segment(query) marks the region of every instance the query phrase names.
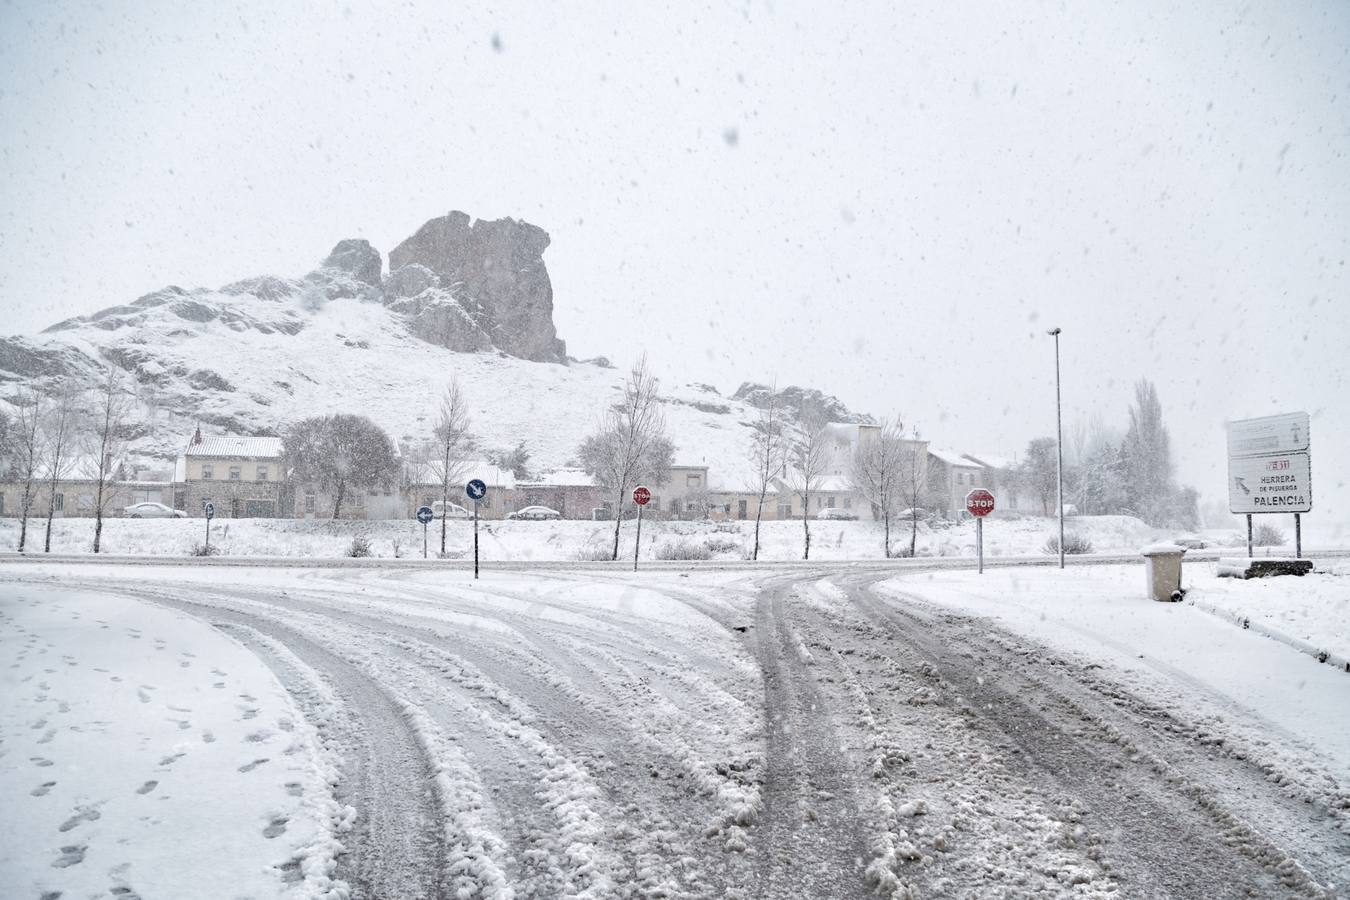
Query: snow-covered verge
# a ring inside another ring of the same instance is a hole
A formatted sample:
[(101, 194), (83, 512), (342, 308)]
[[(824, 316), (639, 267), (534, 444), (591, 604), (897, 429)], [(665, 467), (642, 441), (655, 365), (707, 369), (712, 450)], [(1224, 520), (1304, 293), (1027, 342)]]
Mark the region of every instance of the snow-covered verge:
[(0, 882), (7, 897), (122, 896), (217, 898), (222, 896), (344, 898), (348, 888), (332, 877), (339, 844), (332, 792), (333, 768), (308, 725), (270, 671), (246, 649), (196, 618), (109, 594), (12, 583), (0, 591), (0, 656), (11, 662), (0, 674), (0, 844)]
[[(412, 520), (348, 521), (337, 522), (273, 519), (215, 520), (211, 530), (211, 544), (227, 556), (334, 558), (346, 556), (354, 536), (366, 537), (375, 558), (421, 558), (423, 529)], [(613, 523), (577, 521), (530, 522), (494, 521), (480, 523), (480, 550), (485, 560), (568, 562), (599, 557), (612, 548)], [(110, 520), (104, 523), (103, 552), (115, 555), (188, 556), (205, 538), (204, 519)], [(748, 558), (753, 542), (753, 522), (695, 522), (644, 521), (642, 558), (660, 559), (672, 545), (690, 542), (707, 548), (709, 559), (732, 560)], [(811, 521), (811, 559), (823, 561), (882, 559), (883, 525), (868, 521)], [(1136, 518), (1120, 516), (1070, 518), (1068, 531), (1089, 539), (1095, 554), (1134, 553), (1154, 540), (1174, 537), (1173, 531), (1152, 528)], [(985, 554), (990, 558), (1027, 556), (1046, 559), (1045, 540), (1057, 531), (1053, 519), (992, 519), (985, 524)], [(919, 558), (974, 556), (975, 527), (973, 522), (920, 525), (916, 545)], [(804, 532), (801, 521), (775, 521), (761, 523), (761, 560), (800, 560)], [(94, 521), (61, 518), (54, 523), (52, 549), (56, 554), (90, 553)], [(472, 524), (452, 521), (447, 542), (448, 556), (461, 559), (472, 554)], [(0, 553), (17, 548), (18, 520), (0, 518)], [(892, 525), (892, 551), (907, 550), (910, 535), (907, 525)], [(635, 526), (625, 521), (621, 538), (621, 556), (631, 557)], [(41, 550), (43, 522), (30, 523), (29, 548)], [(434, 525), (428, 532), (431, 557), (439, 551), (439, 535)]]
[[(967, 571), (924, 572), (892, 579), (885, 586), (886, 591), (993, 619), (1000, 624), (1093, 667), (1164, 708), (1177, 708), (1234, 744), (1282, 748), (1277, 757), (1312, 759), (1342, 783), (1350, 781), (1350, 731), (1343, 726), (1350, 683), (1344, 673), (1316, 662), (1284, 644), (1226, 622), (1188, 603), (1159, 603), (1146, 598), (1143, 565), (994, 569), (981, 575)], [(1189, 564), (1182, 575), (1188, 598), (1277, 608), (1307, 631), (1346, 645), (1345, 608), (1350, 599), (1344, 576), (1327, 573), (1254, 582), (1217, 578), (1210, 563)], [(1292, 761), (1285, 772), (1290, 778), (1298, 765)]]
[(1312, 574), (1300, 577), (1287, 576), (1271, 578), (1239, 579), (1213, 577), (1216, 566), (1202, 563), (1190, 569), (1187, 600), (1238, 621), (1244, 620), (1295, 639), (1319, 651), (1334, 655), (1342, 660), (1350, 659), (1350, 562), (1343, 560), (1319, 562)]

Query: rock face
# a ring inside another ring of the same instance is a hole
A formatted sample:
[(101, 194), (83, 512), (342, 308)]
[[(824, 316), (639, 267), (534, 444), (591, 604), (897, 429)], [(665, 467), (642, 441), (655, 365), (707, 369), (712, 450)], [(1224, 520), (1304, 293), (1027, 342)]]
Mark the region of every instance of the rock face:
[(339, 242), (323, 263), (323, 267), (336, 269), (347, 273), (357, 280), (375, 287), (380, 287), (383, 264), (379, 252), (372, 247), (368, 241), (357, 239), (347, 239)]
[[(442, 296), (434, 298), (440, 306), (432, 332), (443, 333), (454, 317), (444, 307), (447, 292), (480, 333), (491, 336), (491, 343), (508, 355), (540, 362), (566, 363), (566, 346), (557, 336), (552, 319), (552, 286), (542, 255), (550, 242), (548, 234), (537, 226), (507, 218), (494, 221), (472, 221), (466, 213), (456, 211), (425, 223), (416, 233), (390, 252), (390, 286), (386, 285), (386, 303), (392, 305), (401, 300), (420, 299), (425, 292), (438, 291)], [(437, 276), (439, 283), (410, 296), (407, 291), (426, 280), (421, 271), (404, 276), (403, 268), (416, 265)], [(462, 327), (449, 328), (456, 340), (462, 339)], [(429, 306), (414, 314), (423, 317)]]
[(862, 424), (876, 424), (870, 415), (853, 413), (837, 398), (815, 389), (790, 386), (775, 393), (766, 385), (750, 382), (742, 384), (731, 398), (758, 408), (766, 407), (770, 398), (776, 398), (778, 405), (788, 410), (792, 418), (800, 422), (811, 421)]

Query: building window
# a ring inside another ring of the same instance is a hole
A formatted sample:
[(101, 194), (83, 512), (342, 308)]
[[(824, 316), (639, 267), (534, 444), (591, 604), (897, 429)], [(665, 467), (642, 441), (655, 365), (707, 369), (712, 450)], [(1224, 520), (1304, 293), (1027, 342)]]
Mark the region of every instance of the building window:
[(207, 464), (203, 464), (201, 467), (201, 480), (213, 480), (213, 465)]
[(701, 487), (701, 475), (697, 474), (688, 474), (686, 477), (686, 486), (689, 488), (697, 488)]
[(229, 469), (229, 480), (234, 481), (241, 480), (241, 466), (231, 466)]
[(86, 494), (82, 493), (77, 495), (77, 507), (80, 512), (89, 512), (93, 510), (94, 506), (94, 496), (91, 494)]
[(851, 497), (846, 497), (843, 504), (843, 508), (847, 510), (851, 509)]
[(258, 465), (256, 472), (256, 480), (259, 482), (267, 482), (269, 478), (268, 466), (264, 465)]
[(777, 518), (781, 520), (791, 519), (792, 514), (791, 504), (778, 504)]
[(306, 493), (304, 497), (304, 511), (307, 513), (314, 513), (316, 505), (316, 495), (313, 493)]
[(64, 511), (64, 493), (56, 493), (54, 496), (54, 508), (59, 511)]

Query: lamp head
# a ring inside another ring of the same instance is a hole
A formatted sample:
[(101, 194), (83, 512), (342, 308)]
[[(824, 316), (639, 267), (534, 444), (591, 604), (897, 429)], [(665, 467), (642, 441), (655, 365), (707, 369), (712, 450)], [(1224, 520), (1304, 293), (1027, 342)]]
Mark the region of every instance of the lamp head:
[(1053, 336), (1058, 336), (1061, 332), (1061, 328), (1055, 326), (1055, 328), (1047, 330), (1046, 334)]

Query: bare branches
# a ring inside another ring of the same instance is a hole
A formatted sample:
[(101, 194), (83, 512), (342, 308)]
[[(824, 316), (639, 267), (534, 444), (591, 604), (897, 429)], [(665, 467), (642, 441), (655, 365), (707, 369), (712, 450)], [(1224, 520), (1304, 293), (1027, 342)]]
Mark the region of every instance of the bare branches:
[(902, 424), (897, 420), (893, 423), (882, 421), (879, 434), (870, 439), (860, 439), (851, 462), (850, 479), (854, 487), (872, 506), (875, 512), (882, 517), (884, 525), (884, 551), (887, 558), (891, 557), (890, 538), (891, 519), (902, 496), (907, 450), (903, 436)]
[(797, 437), (792, 443), (788, 452), (790, 482), (794, 491), (802, 500), (804, 536), (804, 548), (803, 559), (809, 559), (810, 541), (810, 497), (818, 488), (829, 462), (830, 433), (826, 424), (809, 420), (802, 423)]
[(759, 537), (763, 506), (774, 475), (782, 470), (785, 464), (786, 437), (783, 411), (775, 383), (767, 393), (767, 404), (759, 408), (759, 419), (754, 423), (751, 450), (751, 458), (754, 465), (754, 487), (758, 495), (755, 524), (755, 533), (752, 560), (756, 560), (760, 546)]
[(465, 456), (470, 444), (468, 428), (470, 424), (466, 400), (456, 377), (452, 376), (441, 402), (437, 421), (434, 429), (437, 440), (438, 459), (432, 463), (431, 470), (441, 485), (441, 556), (445, 556), (447, 537), (447, 518), (450, 506), (451, 484), (457, 484), (464, 474)]
[(121, 457), (129, 424), (130, 396), (123, 386), (120, 370), (109, 364), (102, 381), (92, 394), (93, 428), (89, 442), (90, 455), (84, 461), (84, 476), (95, 483), (94, 513), (96, 518), (93, 551), (96, 555), (100, 551), (104, 512), (114, 496), (111, 483), (122, 463)]

